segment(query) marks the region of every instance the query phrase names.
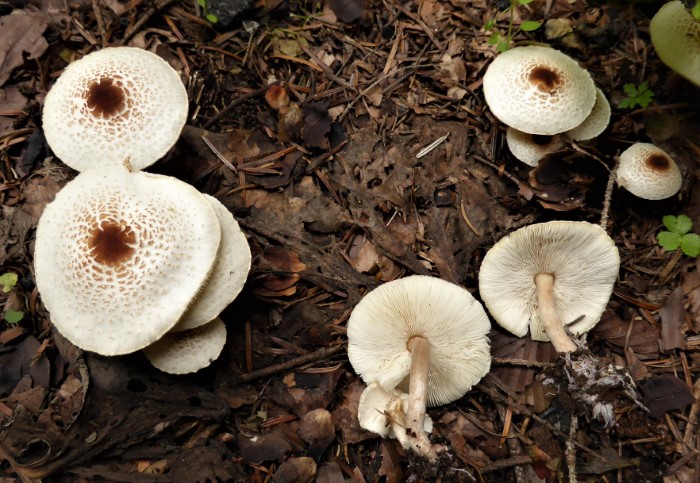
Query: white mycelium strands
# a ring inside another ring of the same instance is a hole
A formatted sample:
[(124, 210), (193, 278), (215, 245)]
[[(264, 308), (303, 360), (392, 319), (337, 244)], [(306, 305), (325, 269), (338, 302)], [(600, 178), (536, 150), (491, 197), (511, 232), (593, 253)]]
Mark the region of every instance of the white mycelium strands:
[(179, 76), (169, 64), (155, 54), (138, 48), (120, 47), (102, 49), (70, 64), (56, 82), (47, 95), (43, 112), (43, 127), (47, 141), (54, 152), (64, 163), (79, 171), (106, 166), (121, 166), (127, 159), (134, 170), (143, 169), (162, 157), (175, 143), (186, 121), (188, 106), (187, 94)]
[(38, 224), (34, 258), (37, 286), (56, 328), (76, 346), (105, 355), (132, 353), (152, 343), (173, 327), (206, 280), (213, 265), (221, 236), (218, 220), (209, 203), (191, 186), (174, 178), (140, 172), (132, 173), (122, 167), (85, 171), (64, 187), (46, 208)]

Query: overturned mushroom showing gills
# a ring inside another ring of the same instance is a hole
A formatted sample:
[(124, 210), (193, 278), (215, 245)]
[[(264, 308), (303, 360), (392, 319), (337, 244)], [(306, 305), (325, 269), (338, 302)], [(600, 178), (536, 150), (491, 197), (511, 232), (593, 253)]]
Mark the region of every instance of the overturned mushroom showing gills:
[(209, 365), (218, 358), (226, 342), (226, 329), (222, 320), (218, 317), (208, 323), (192, 329), (175, 333), (171, 332), (166, 334), (159, 340), (145, 348), (143, 352), (153, 366), (164, 372), (172, 374), (183, 374), (195, 372)]
[(567, 334), (566, 329), (576, 335), (587, 332), (598, 322), (609, 300), (620, 266), (619, 253), (613, 241), (600, 226), (586, 222), (555, 221), (525, 226), (498, 241), (485, 256), (479, 272), (479, 293), (490, 313), (499, 324), (515, 335), (523, 337), (530, 328), (532, 340), (551, 341), (558, 352), (573, 352), (578, 348)]
[(34, 263), (37, 287), (56, 329), (77, 347), (104, 355), (116, 355), (134, 352), (156, 341), (174, 326), (206, 280), (214, 263), (221, 236), (218, 219), (211, 206), (195, 188), (174, 178), (141, 172), (130, 172), (122, 167), (85, 171), (66, 185), (46, 207), (37, 226)]
[(487, 336), (490, 324), (483, 308), (466, 290), (456, 285), (436, 278), (416, 275), (386, 283), (366, 295), (355, 308), (348, 322), (348, 356), (355, 370), (369, 384), (376, 381), (385, 391), (398, 389), (409, 394), (406, 418), (409, 446), (418, 453), (431, 457), (436, 455), (424, 430), (426, 405), (434, 406), (450, 402), (462, 396), (488, 372), (490, 365), (489, 342)]
[(566, 132), (565, 135), (570, 139), (576, 141), (586, 141), (595, 138), (604, 132), (609, 123), (611, 115), (611, 109), (609, 103), (601, 89), (596, 88), (596, 100), (591, 112), (585, 120), (578, 126)]
[(483, 88), (486, 101), (493, 114), (506, 125), (526, 133), (545, 135), (552, 135), (572, 129), (582, 123), (590, 113), (595, 102), (596, 94), (594, 83), (589, 73), (578, 65), (574, 59), (553, 48), (537, 46), (515, 47), (498, 55), (488, 67), (483, 79)]
[(251, 252), (245, 236), (230, 211), (214, 197), (205, 194), (204, 196), (216, 213), (221, 227), (221, 241), (215, 263), (208, 280), (180, 320), (172, 330), (174, 332), (186, 330), (204, 325), (216, 317), (238, 296), (244, 285), (251, 266)]
[(188, 106), (187, 94), (178, 74), (167, 62), (149, 51), (130, 47), (113, 47), (91, 53), (72, 63), (67, 67), (46, 96), (43, 112), (43, 127), (48, 144), (57, 156), (67, 165), (79, 171), (97, 167), (120, 166), (127, 159), (134, 170), (141, 170), (152, 164), (168, 152), (177, 140), (186, 121)]
[(670, 68), (696, 85), (700, 86), (700, 22), (695, 20), (682, 1), (676, 0), (663, 4), (650, 22), (649, 29), (652, 43), (660, 60)]
[(625, 188), (637, 197), (649, 200), (659, 200), (671, 197), (679, 191), (682, 185), (682, 176), (678, 166), (668, 153), (650, 143), (635, 143), (625, 150), (620, 156), (616, 179), (617, 184)]
[(506, 140), (511, 153), (519, 160), (532, 167), (536, 167), (541, 159), (548, 154), (555, 152), (564, 147), (565, 143), (560, 135), (544, 135), (528, 134), (511, 127), (508, 127), (506, 134)]

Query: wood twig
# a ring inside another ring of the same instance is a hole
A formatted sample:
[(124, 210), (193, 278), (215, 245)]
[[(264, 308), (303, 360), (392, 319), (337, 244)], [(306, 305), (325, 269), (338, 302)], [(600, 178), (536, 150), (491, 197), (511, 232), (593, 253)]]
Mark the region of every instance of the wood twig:
[(615, 157), (615, 164), (610, 171), (608, 180), (605, 191), (604, 198), (603, 206), (601, 216), (600, 225), (607, 233), (607, 224), (609, 211), (617, 172), (619, 165), (620, 160), (619, 157)]
[(163, 2), (155, 5), (146, 11), (144, 15), (140, 17), (138, 21), (134, 24), (132, 28), (125, 32), (123, 39), (116, 44), (118, 45), (123, 45), (127, 43), (135, 34), (139, 32), (148, 21), (159, 11), (167, 7), (176, 0), (164, 0)]
[(341, 344), (336, 346), (326, 347), (318, 350), (284, 362), (276, 364), (245, 374), (241, 374), (241, 380), (246, 383), (259, 378), (270, 376), (277, 373), (282, 372), (306, 363), (318, 361), (342, 351), (345, 350), (345, 345)]

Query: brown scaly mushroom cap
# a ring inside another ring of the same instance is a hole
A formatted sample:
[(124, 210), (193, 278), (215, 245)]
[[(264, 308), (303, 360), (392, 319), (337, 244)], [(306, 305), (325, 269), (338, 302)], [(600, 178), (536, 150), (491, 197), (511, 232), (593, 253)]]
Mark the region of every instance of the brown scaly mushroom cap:
[(356, 372), (368, 383), (377, 382), (386, 390), (397, 388), (410, 394), (407, 412), (407, 424), (412, 430), (411, 447), (420, 454), (433, 456), (432, 448), (423, 429), (426, 405), (434, 406), (450, 402), (462, 396), (489, 371), (490, 359), (488, 335), (490, 323), (482, 306), (468, 291), (454, 284), (436, 278), (415, 275), (386, 283), (366, 295), (355, 307), (348, 322), (348, 356)]
[(204, 194), (204, 197), (215, 211), (221, 227), (221, 241), (215, 264), (205, 285), (176, 325), (171, 331), (176, 332), (195, 328), (207, 323), (216, 317), (238, 296), (246, 281), (251, 265), (251, 252), (247, 241), (237, 222), (229, 210), (219, 201), (214, 197)]
[(221, 236), (217, 217), (210, 205), (199, 192), (190, 185), (171, 177), (113, 167), (85, 171), (67, 184), (45, 208), (37, 227), (34, 257), (36, 284), (56, 330), (78, 347), (104, 355), (118, 355), (134, 352), (156, 341), (174, 326), (205, 282), (214, 263)]
[(208, 323), (189, 330), (178, 332), (170, 332), (166, 334), (159, 340), (142, 350), (153, 366), (164, 372), (172, 374), (185, 374), (195, 372), (209, 365), (218, 358), (226, 342), (226, 329), (222, 320), (218, 317)]
[(678, 166), (668, 153), (650, 143), (635, 143), (621, 153), (616, 178), (616, 182), (636, 196), (647, 200), (658, 200), (668, 198), (676, 194), (682, 186), (682, 175)]
[(149, 51), (130, 47), (113, 47), (91, 53), (72, 63), (67, 67), (46, 96), (43, 112), (43, 127), (48, 144), (57, 156), (67, 165), (79, 171), (96, 167), (121, 166), (126, 159), (134, 170), (144, 169), (166, 154), (178, 138), (186, 120), (188, 107), (187, 94), (178, 74), (167, 62)]
[(700, 86), (700, 24), (686, 8), (683, 2), (676, 0), (663, 5), (651, 20), (649, 28), (652, 43), (660, 60), (670, 68), (696, 85)]
[(506, 139), (509, 149), (515, 158), (530, 166), (536, 167), (541, 159), (548, 154), (555, 152), (564, 147), (565, 143), (561, 135), (542, 135), (530, 134), (519, 131), (515, 128), (509, 127), (506, 132)]
[(594, 83), (589, 73), (580, 67), (574, 59), (553, 48), (537, 46), (527, 46), (514, 48), (498, 55), (489, 66), (483, 78), (483, 88), (486, 101), (493, 114), (505, 124), (523, 132), (534, 134), (551, 135), (564, 132), (581, 124), (591, 112), (596, 96)]
[(559, 352), (573, 352), (578, 348), (568, 336), (564, 328), (576, 335), (587, 332), (598, 322), (609, 300), (619, 270), (620, 258), (614, 242), (600, 226), (585, 222), (554, 221), (526, 226), (499, 240), (485, 255), (479, 273), (479, 292), (492, 317), (504, 328), (515, 335), (523, 337), (529, 329), (533, 340), (551, 341)]

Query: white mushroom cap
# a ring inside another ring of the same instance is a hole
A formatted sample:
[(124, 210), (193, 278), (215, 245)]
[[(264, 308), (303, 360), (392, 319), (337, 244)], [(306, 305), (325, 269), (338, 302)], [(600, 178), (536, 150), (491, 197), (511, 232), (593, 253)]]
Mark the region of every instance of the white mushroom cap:
[(652, 19), (649, 28), (652, 43), (661, 61), (673, 70), (695, 84), (700, 86), (700, 22), (696, 21), (686, 8), (682, 1), (676, 0), (664, 4)]
[(682, 183), (682, 176), (680, 170), (674, 160), (666, 152), (652, 144), (646, 143), (635, 143), (621, 153), (616, 178), (616, 182), (636, 196), (647, 200), (658, 200), (667, 198), (674, 195), (680, 190)]
[(221, 228), (221, 242), (215, 263), (207, 282), (183, 316), (172, 330), (174, 332), (191, 329), (205, 324), (216, 317), (238, 296), (246, 281), (251, 265), (251, 252), (247, 241), (237, 222), (229, 210), (215, 198), (205, 194), (205, 198), (211, 205), (217, 215)]
[[(367, 385), (360, 398), (358, 408), (358, 419), (361, 427), (366, 430), (374, 432), (384, 438), (394, 438), (399, 440), (404, 447), (408, 447), (409, 441), (406, 432), (406, 413), (409, 395), (395, 389), (385, 390), (378, 383), (374, 382)], [(431, 433), (433, 426), (432, 419), (426, 414), (424, 421), (424, 432)]]
[(537, 301), (534, 277), (539, 273), (550, 273), (554, 275), (554, 297), (556, 310), (562, 322), (570, 332), (576, 335), (587, 332), (598, 322), (609, 300), (619, 269), (620, 261), (619, 254), (614, 242), (600, 226), (585, 222), (554, 221), (526, 226), (499, 240), (484, 257), (479, 273), (479, 293), (491, 315), (505, 329), (520, 337), (525, 336), (529, 327), (532, 340), (549, 341), (537, 312)]
[(34, 260), (36, 282), (43, 301), (57, 330), (79, 348), (105, 355), (116, 355), (134, 352), (154, 342), (173, 327), (205, 282), (214, 263), (221, 235), (217, 217), (210, 205), (193, 186), (171, 177), (140, 172), (130, 172), (122, 167), (85, 171), (66, 185), (46, 207), (37, 226)]
[(152, 164), (168, 152), (177, 140), (187, 118), (188, 102), (187, 94), (178, 74), (167, 62), (149, 51), (130, 47), (114, 47), (94, 52), (69, 65), (46, 96), (43, 112), (43, 127), (47, 141), (54, 153), (67, 165), (79, 171), (97, 167), (120, 166), (127, 159), (134, 170), (140, 170)]
[(185, 374), (195, 372), (209, 365), (218, 358), (226, 342), (226, 329), (222, 320), (218, 317), (208, 323), (193, 329), (176, 333), (172, 332), (166, 334), (159, 340), (142, 350), (145, 355), (154, 367), (164, 372), (172, 374)]
[(596, 100), (591, 112), (585, 120), (578, 126), (570, 130), (565, 133), (567, 137), (575, 141), (586, 141), (595, 138), (604, 132), (609, 123), (611, 115), (611, 109), (610, 105), (601, 89), (596, 88)]
[(386, 283), (366, 295), (355, 307), (348, 322), (348, 356), (356, 372), (367, 382), (379, 382), (386, 390), (391, 389), (408, 376), (411, 363), (411, 353), (406, 346), (412, 337), (424, 337), (430, 345), (430, 360), (428, 378), (428, 404), (433, 406), (448, 403), (462, 396), (488, 372), (490, 365), (489, 343), (487, 335), (490, 329), (490, 322), (481, 304), (473, 298), (469, 292), (454, 284), (432, 277), (415, 275)]
[(526, 46), (511, 49), (498, 55), (490, 65), (483, 78), (483, 88), (486, 101), (493, 114), (505, 124), (527, 133), (549, 135), (560, 133), (572, 129), (582, 123), (592, 110), (595, 100), (595, 86), (589, 73), (578, 65), (576, 61), (562, 52), (548, 47), (536, 46)]
[(511, 127), (506, 130), (506, 140), (511, 153), (519, 160), (530, 166), (536, 167), (540, 159), (549, 154), (555, 152), (564, 147), (565, 143), (562, 137), (558, 134), (552, 135), (544, 135), (528, 134)]

